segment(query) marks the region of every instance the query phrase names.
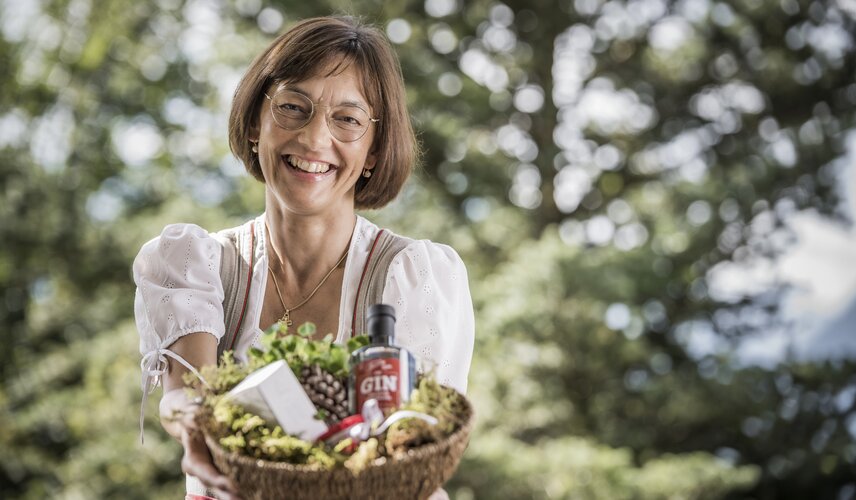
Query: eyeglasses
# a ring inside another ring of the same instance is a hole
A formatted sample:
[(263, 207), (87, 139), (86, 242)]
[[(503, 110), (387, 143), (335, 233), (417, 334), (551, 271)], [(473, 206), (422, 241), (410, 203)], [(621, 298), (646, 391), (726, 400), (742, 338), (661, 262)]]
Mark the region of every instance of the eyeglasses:
[(331, 134), (338, 140), (342, 142), (353, 142), (363, 138), (371, 123), (379, 123), (380, 119), (370, 117), (367, 111), (354, 104), (343, 104), (335, 106), (326, 106), (315, 103), (305, 95), (295, 91), (284, 89), (275, 93), (272, 97), (265, 93), (265, 97), (271, 101), (271, 111), (275, 121), (281, 128), (288, 130), (299, 130), (308, 124), (314, 116), (317, 107), (327, 107), (326, 121)]

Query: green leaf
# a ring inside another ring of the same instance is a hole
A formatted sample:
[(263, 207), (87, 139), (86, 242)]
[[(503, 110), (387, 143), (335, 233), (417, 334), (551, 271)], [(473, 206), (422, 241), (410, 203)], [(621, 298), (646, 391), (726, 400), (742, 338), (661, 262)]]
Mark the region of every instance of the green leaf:
[(360, 348), (369, 344), (369, 340), (368, 336), (364, 335), (361, 335), (350, 338), (347, 342), (347, 349), (349, 353), (351, 353)]
[(314, 336), (317, 330), (316, 324), (310, 322), (306, 322), (298, 327), (298, 335), (308, 338)]

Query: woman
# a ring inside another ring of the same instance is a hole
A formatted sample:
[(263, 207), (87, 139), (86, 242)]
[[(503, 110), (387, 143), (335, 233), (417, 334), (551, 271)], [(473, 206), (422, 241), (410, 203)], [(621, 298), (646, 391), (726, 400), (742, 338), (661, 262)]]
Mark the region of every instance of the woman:
[[(365, 303), (358, 303), (367, 266), (384, 231), (355, 213), (356, 209), (382, 207), (397, 195), (417, 158), (417, 147), (406, 109), (404, 87), (397, 58), (382, 33), (351, 18), (331, 17), (305, 20), (274, 41), (251, 65), (236, 91), (229, 123), (230, 147), (252, 175), (265, 184), (266, 212), (236, 231), (250, 237), (242, 241), (252, 269), (247, 273), (246, 294), (227, 291), (226, 281), (242, 281), (233, 276), (221, 277), (231, 241), (189, 224), (169, 225), (159, 237), (145, 244), (133, 265), (137, 288), (135, 309), (143, 356), (145, 390), (162, 378), (164, 391), (160, 404), (161, 421), (167, 432), (182, 442), (185, 452), (181, 467), (188, 475), (188, 493), (204, 494), (200, 483), (222, 499), (237, 494), (232, 484), (214, 468), (203, 440), (192, 428), (193, 404), (186, 399), (182, 374), (217, 361), (218, 345), (233, 347), (240, 361), (264, 330), (279, 320), (296, 325), (309, 321), (316, 324), (319, 335), (336, 331), (336, 341), (342, 343), (354, 333), (362, 333), (360, 319)], [(475, 329), (465, 266), (449, 246), (392, 236), (402, 249), (391, 253), (371, 285), (384, 302), (394, 306), (398, 315), (396, 342), (435, 364), (440, 382), (465, 392)], [(243, 304), (234, 337), (224, 324), (238, 313), (223, 314), (231, 298)]]

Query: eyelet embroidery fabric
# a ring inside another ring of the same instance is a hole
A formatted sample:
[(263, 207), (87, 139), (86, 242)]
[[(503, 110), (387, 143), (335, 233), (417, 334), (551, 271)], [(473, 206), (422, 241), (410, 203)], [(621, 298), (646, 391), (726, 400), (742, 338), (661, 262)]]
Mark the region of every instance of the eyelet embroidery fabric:
[[(137, 286), (135, 308), (141, 339), (141, 350), (143, 354), (170, 344), (185, 334), (195, 331), (206, 331), (219, 339), (223, 334), (223, 290), (219, 275), (220, 245), (203, 229), (193, 224), (174, 224), (166, 227), (160, 235), (143, 246), (133, 265), (134, 279)], [(141, 325), (139, 321), (142, 315), (148, 318), (147, 325)]]
[(458, 278), (466, 275), (466, 268), (458, 255), (451, 247), (421, 239), (413, 243), (393, 259), (389, 269), (383, 299), (385, 303), (396, 304), (396, 342), (436, 366), (438, 381), (465, 393), (474, 340), (474, 324), (472, 302), (467, 280)]

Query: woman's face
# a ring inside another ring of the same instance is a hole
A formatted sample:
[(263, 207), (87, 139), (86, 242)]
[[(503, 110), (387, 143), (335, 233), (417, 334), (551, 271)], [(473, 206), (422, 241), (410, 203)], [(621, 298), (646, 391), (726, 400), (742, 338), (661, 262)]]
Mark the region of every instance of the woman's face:
[[(261, 169), (265, 179), (268, 203), (276, 203), (280, 209), (303, 215), (322, 213), (353, 213), (355, 185), (364, 170), (374, 168), (375, 156), (369, 153), (375, 134), (375, 123), (367, 123), (368, 128), (362, 137), (352, 142), (345, 142), (335, 137), (331, 128), (336, 115), (327, 120), (332, 108), (344, 105), (360, 107), (373, 117), (373, 110), (360, 89), (360, 76), (353, 64), (333, 76), (320, 76), (301, 81), (273, 85), (267, 89), (267, 95), (273, 97), (283, 88), (305, 95), (314, 103), (315, 111), (309, 123), (297, 130), (288, 130), (280, 126), (273, 116), (270, 99), (264, 99), (259, 116), (258, 152)], [(329, 71), (319, 71), (319, 75), (325, 75)]]

